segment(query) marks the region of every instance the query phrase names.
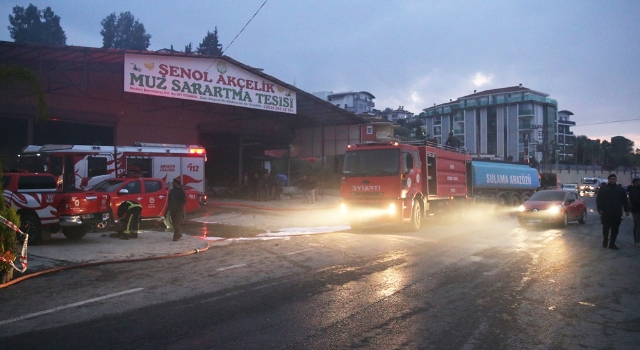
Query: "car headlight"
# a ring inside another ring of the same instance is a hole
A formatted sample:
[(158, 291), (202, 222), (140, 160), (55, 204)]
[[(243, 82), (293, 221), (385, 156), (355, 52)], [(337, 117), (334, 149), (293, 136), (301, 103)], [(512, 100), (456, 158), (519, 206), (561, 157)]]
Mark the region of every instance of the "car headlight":
[(520, 212), (524, 212), (525, 211), (525, 207), (522, 205), (520, 205), (517, 210)]
[(557, 206), (553, 206), (549, 208), (549, 212), (552, 214), (557, 214), (561, 212), (562, 208), (562, 206), (558, 205)]
[(342, 214), (346, 214), (347, 212), (347, 207), (345, 203), (341, 203), (340, 206), (340, 210)]

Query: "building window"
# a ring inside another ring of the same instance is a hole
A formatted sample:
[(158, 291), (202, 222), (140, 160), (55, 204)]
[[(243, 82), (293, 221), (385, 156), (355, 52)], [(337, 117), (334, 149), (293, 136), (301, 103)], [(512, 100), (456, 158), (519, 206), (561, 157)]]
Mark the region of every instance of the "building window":
[(459, 148), (464, 148), (465, 146), (465, 136), (463, 135), (459, 135), (455, 137), (459, 140), (460, 143)]
[(461, 113), (453, 117), (453, 131), (454, 135), (464, 135), (464, 118)]
[(497, 154), (497, 113), (496, 108), (489, 108), (487, 111), (487, 154)]
[(369, 135), (373, 134), (373, 126), (369, 125), (366, 128), (366, 133)]

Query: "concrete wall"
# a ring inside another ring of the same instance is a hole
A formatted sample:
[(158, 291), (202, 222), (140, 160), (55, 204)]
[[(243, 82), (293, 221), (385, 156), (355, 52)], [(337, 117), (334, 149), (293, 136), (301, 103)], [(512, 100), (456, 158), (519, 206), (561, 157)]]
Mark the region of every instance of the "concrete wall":
[(557, 171), (555, 170), (549, 171), (558, 175), (558, 183), (564, 184), (567, 183), (580, 183), (582, 178), (587, 177), (592, 177), (607, 178), (609, 174), (616, 174), (618, 183), (624, 186), (630, 185), (634, 175), (629, 169), (616, 171), (598, 170), (589, 170), (561, 169)]

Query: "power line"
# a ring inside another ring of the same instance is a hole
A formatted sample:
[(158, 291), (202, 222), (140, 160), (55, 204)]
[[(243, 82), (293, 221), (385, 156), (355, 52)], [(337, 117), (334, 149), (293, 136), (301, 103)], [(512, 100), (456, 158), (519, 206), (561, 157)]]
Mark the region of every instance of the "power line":
[(265, 0), (264, 2), (256, 12), (251, 18), (240, 31), (234, 38), (231, 42), (227, 47), (226, 49), (222, 51), (222, 55), (230, 47), (237, 38), (244, 30), (258, 13), (266, 3), (269, 0)]
[(583, 124), (572, 126), (572, 128), (583, 126), (595, 125), (604, 124), (617, 123), (631, 121), (636, 121), (640, 120), (640, 118), (637, 118), (633, 119), (621, 120), (613, 121), (601, 122), (595, 123)]

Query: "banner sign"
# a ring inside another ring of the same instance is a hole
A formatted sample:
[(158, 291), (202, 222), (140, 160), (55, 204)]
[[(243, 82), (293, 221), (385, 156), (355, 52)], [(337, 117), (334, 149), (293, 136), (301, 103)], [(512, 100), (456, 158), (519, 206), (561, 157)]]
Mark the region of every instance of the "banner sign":
[(167, 97), (222, 104), (294, 114), (297, 112), (296, 93), (284, 87), (264, 79), (221, 59), (190, 57), (169, 57), (153, 55), (133, 54), (125, 54), (124, 67), (124, 91), (134, 93)]

